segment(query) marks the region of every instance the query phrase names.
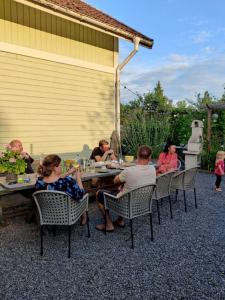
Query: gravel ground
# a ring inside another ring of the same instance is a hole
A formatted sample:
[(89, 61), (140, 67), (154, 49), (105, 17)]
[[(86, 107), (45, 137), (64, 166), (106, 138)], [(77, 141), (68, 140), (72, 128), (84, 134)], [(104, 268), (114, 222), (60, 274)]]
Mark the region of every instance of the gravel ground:
[(47, 234), (44, 238), (44, 257), (39, 257), (39, 235), (36, 224), (27, 225), (22, 218), (14, 219), (10, 225), (0, 229), (0, 300), (41, 299), (225, 299), (225, 199), (223, 193), (217, 193), (213, 192), (214, 176), (204, 173), (199, 173), (197, 180), (197, 192), (199, 208), (195, 210), (193, 194), (188, 193), (188, 213), (184, 212), (183, 200), (173, 204), (174, 220), (169, 219), (169, 208), (166, 200), (162, 208), (162, 225), (157, 225), (157, 213), (153, 215), (155, 242), (150, 241), (149, 221), (148, 217), (140, 218), (134, 222), (135, 230), (135, 250), (130, 250), (129, 225), (112, 233), (105, 235), (95, 230), (95, 224), (101, 219), (93, 202), (91, 205), (90, 213), (91, 223), (91, 239), (86, 238), (86, 228), (77, 225), (73, 228), (72, 237), (72, 259), (67, 259), (67, 235), (63, 229), (59, 230), (56, 237)]

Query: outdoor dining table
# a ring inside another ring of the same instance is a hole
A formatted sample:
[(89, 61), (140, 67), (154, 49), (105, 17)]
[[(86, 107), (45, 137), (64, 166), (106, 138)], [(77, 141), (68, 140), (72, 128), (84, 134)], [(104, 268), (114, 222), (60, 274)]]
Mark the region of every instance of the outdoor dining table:
[[(7, 182), (5, 177), (0, 177), (0, 224), (4, 224), (3, 211), (3, 202), (8, 204), (6, 205), (10, 207), (10, 199), (5, 199), (6, 198), (8, 194), (12, 194), (18, 192), (18, 193), (22, 193), (34, 189), (37, 178), (37, 173), (32, 173), (34, 174), (29, 174), (24, 177), (31, 179), (30, 180), (30, 181), (26, 183), (17, 183), (11, 184)], [(93, 179), (94, 178), (102, 178), (113, 177), (119, 174), (122, 170), (120, 169), (104, 169), (102, 170), (100, 169), (93, 172), (82, 172), (82, 182), (87, 182)], [(14, 199), (14, 204), (16, 200)], [(3, 200), (4, 197), (4, 201)]]
[[(7, 191), (12, 191), (10, 192), (25, 190), (35, 188), (35, 184), (37, 179), (37, 174), (35, 173), (31, 174), (26, 175), (26, 178), (30, 178), (30, 182), (26, 183), (17, 183), (13, 184), (7, 183), (5, 177), (0, 177), (0, 185)], [(93, 178), (102, 178), (111, 176), (115, 176), (119, 174), (122, 170), (120, 169), (106, 169), (106, 171), (102, 171), (88, 172), (83, 172), (81, 176), (83, 182), (91, 180)]]

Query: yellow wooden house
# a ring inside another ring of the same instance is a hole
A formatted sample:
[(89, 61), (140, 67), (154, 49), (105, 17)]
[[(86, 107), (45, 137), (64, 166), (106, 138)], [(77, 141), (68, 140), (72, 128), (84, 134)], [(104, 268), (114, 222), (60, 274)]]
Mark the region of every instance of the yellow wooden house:
[[(0, 147), (2, 148), (12, 139), (17, 138), (21, 140), (28, 151), (33, 155), (38, 155), (42, 153), (72, 153), (82, 151), (84, 147), (92, 149), (102, 137), (109, 139), (110, 135), (114, 129), (119, 129), (120, 124), (119, 97), (119, 73), (133, 55), (137, 52), (139, 45), (151, 48), (153, 44), (153, 40), (89, 5), (84, 0), (0, 0)], [(119, 64), (118, 59), (118, 43), (119, 37), (134, 42), (134, 49), (125, 61)]]

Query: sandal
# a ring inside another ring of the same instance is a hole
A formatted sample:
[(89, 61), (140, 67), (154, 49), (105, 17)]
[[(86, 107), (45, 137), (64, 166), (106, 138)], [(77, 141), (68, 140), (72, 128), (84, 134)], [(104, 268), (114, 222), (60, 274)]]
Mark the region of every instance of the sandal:
[(113, 221), (113, 225), (119, 227), (120, 228), (124, 228), (125, 227), (125, 223), (119, 223), (118, 220), (114, 220), (116, 221)]
[[(105, 227), (103, 226), (102, 228), (98, 227), (98, 225), (96, 225), (95, 229), (96, 227), (96, 230), (100, 231), (105, 232)], [(110, 232), (108, 233), (114, 232), (114, 229), (106, 229), (106, 232)], [(98, 224), (100, 225), (102, 224)]]

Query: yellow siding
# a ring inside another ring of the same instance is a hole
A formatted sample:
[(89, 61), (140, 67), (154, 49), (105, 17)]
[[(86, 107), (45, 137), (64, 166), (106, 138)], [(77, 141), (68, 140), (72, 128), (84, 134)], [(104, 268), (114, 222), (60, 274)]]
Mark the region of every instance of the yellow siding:
[(0, 52), (0, 144), (1, 148), (13, 138), (20, 138), (28, 151), (33, 144), (33, 154), (48, 153), (61, 153), (81, 151), (86, 143), (92, 149), (100, 138), (108, 138), (114, 128), (114, 74), (106, 73), (74, 66), (67, 65), (10, 53)]
[(115, 55), (118, 51), (118, 39), (106, 34), (73, 22), (68, 20), (64, 20), (56, 16), (51, 15), (17, 3), (11, 0), (0, 0), (0, 41), (21, 46), (44, 51), (56, 54), (78, 59), (106, 66), (115, 67), (116, 63)]

